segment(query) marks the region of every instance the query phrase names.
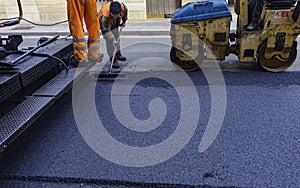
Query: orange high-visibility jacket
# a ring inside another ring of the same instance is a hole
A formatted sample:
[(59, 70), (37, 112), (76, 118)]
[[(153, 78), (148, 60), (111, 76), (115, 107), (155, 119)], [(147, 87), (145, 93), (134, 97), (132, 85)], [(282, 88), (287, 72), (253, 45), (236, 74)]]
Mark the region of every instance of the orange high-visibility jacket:
[[(109, 21), (109, 25), (112, 26), (115, 24), (120, 24), (118, 23), (114, 23), (114, 19), (111, 17), (110, 10), (110, 6), (111, 2), (109, 2), (105, 4), (100, 10), (98, 14), (99, 16), (99, 21), (101, 25), (102, 16), (104, 16), (106, 19), (105, 20)], [(127, 14), (128, 10), (125, 4), (118, 1), (115, 2), (119, 2), (121, 5), (121, 12), (120, 17), (124, 23), (126, 22), (127, 18)]]

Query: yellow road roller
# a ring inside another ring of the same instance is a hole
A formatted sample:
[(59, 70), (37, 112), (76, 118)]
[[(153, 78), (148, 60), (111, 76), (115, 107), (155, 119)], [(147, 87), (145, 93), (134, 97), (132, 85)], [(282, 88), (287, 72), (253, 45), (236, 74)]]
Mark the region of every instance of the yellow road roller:
[(223, 61), (229, 54), (235, 54), (241, 63), (258, 63), (263, 69), (273, 72), (280, 72), (285, 70), (293, 64), (297, 55), (297, 40), (300, 30), (300, 21), (299, 16), (300, 8), (300, 4), (293, 0), (269, 0), (265, 1), (258, 28), (249, 32), (246, 28), (249, 24), (249, 16), (248, 4), (248, 0), (235, 0), (234, 5), (234, 10), (237, 16), (237, 21), (235, 31), (231, 33), (232, 16), (226, 0), (196, 0), (198, 1), (188, 3), (182, 7), (176, 10), (171, 20), (171, 27), (170, 32), (172, 47), (170, 51), (170, 58), (172, 62), (181, 68), (186, 71), (192, 71), (198, 69), (200, 64), (209, 59)]

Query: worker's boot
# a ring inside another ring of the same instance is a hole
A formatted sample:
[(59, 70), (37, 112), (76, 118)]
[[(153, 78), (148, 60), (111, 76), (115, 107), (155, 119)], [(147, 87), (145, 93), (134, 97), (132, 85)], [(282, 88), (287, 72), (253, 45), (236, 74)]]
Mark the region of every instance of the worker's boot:
[(75, 58), (74, 56), (71, 56), (72, 62), (71, 60), (71, 65), (74, 67), (79, 67), (77, 66), (83, 67), (88, 66), (88, 58), (84, 56), (85, 57), (78, 58), (80, 57)]
[(112, 61), (112, 56), (110, 59), (111, 64), (112, 62), (113, 64), (112, 68), (116, 68), (114, 69), (120, 68), (120, 65), (117, 59), (115, 58), (113, 63)]
[(252, 31), (256, 30), (259, 26), (259, 24), (257, 23), (252, 23), (248, 26), (247, 26), (246, 30), (251, 31)]
[(88, 57), (89, 61), (93, 63), (101, 63), (104, 57), (104, 54), (103, 53), (99, 53), (97, 57), (98, 58), (92, 57), (94, 56), (88, 55)]
[(118, 51), (116, 54), (117, 60), (122, 61), (126, 61), (126, 57), (121, 54), (121, 51)]

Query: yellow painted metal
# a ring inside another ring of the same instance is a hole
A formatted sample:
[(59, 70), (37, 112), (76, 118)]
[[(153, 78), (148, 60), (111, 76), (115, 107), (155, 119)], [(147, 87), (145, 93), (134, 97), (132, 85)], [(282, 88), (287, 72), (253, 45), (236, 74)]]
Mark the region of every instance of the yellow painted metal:
[(210, 45), (206, 46), (206, 57), (207, 59), (218, 60), (224, 60), (226, 55), (227, 55), (228, 46), (217, 46)]
[(241, 29), (242, 29), (246, 26), (248, 25), (248, 0), (238, 0), (239, 2), (240, 11), (239, 9), (240, 17), (240, 26), (242, 26)]
[(195, 59), (198, 55), (199, 43), (198, 29), (197, 22), (192, 22), (194, 23), (186, 23), (176, 24), (175, 27), (175, 39), (176, 37), (175, 46), (176, 48), (184, 52), (186, 54), (181, 56), (180, 55), (180, 59), (187, 61)]
[[(238, 16), (236, 45), (231, 48), (229, 44), (230, 17), (226, 17), (190, 22), (175, 24), (175, 29), (173, 35), (175, 39), (173, 42), (178, 49), (182, 50), (185, 54), (181, 58), (186, 61), (196, 58), (199, 52), (199, 39), (202, 40), (206, 50), (206, 59), (224, 60), (229, 53), (235, 53), (238, 55), (240, 62), (253, 62), (257, 60), (256, 58), (258, 53), (260, 58), (264, 61), (266, 61), (266, 69), (272, 71), (281, 71), (289, 67), (293, 63), (294, 59), (296, 45), (295, 41), (300, 33), (300, 17), (295, 24), (292, 15), (295, 7), (288, 9), (281, 9), (273, 10), (265, 8), (262, 13), (260, 21), (262, 28), (254, 31), (247, 31), (246, 27), (248, 24), (248, 0), (235, 0), (235, 5), (234, 9)], [(281, 67), (272, 66), (272, 61), (275, 60), (282, 63)], [(186, 36), (190, 35), (190, 47), (186, 42)], [(258, 52), (258, 51), (262, 45), (264, 47), (263, 54)], [(282, 40), (278, 40), (278, 36), (284, 36)], [(223, 36), (218, 39), (217, 40), (218, 36)], [(278, 47), (279, 44), (283, 46)]]
[(160, 18), (165, 18), (165, 15), (163, 14), (147, 14), (147, 19)]
[[(291, 47), (294, 40), (295, 29), (293, 25), (294, 23), (291, 17), (291, 14), (289, 9), (285, 10), (269, 10), (265, 11), (264, 24), (264, 35), (262, 35), (261, 39), (264, 40), (268, 39), (269, 40), (268, 45), (269, 48), (273, 48), (275, 47), (276, 35), (279, 33), (286, 33), (286, 43), (287, 47)], [(283, 18), (276, 18), (276, 13), (277, 15), (279, 11), (289, 12), (289, 17)]]
[[(210, 40), (210, 44), (217, 45), (228, 45), (228, 41), (229, 33), (228, 29), (230, 26), (230, 17), (223, 17), (221, 18), (213, 19), (209, 19), (202, 21), (201, 21), (204, 28), (204, 30), (203, 28), (204, 33), (199, 33), (200, 37), (201, 35), (202, 34), (209, 42)], [(224, 33), (227, 40), (221, 41), (216, 41), (215, 38), (215, 34), (218, 33)]]
[[(240, 46), (239, 55), (240, 62), (251, 62), (255, 61), (255, 56), (257, 52), (258, 46), (259, 46), (261, 41), (260, 42), (259, 35), (260, 37), (260, 32), (250, 32), (246, 31), (248, 32), (243, 32), (241, 38), (241, 42)], [(252, 51), (253, 53), (253, 55), (251, 56), (245, 54), (246, 51)]]
[[(290, 54), (291, 48), (293, 47), (293, 43), (296, 39), (299, 34), (299, 30), (297, 29), (296, 28), (298, 23), (295, 24), (291, 16), (294, 9), (294, 8), (289, 9), (271, 10), (266, 10), (263, 17), (264, 29), (260, 39), (262, 44), (262, 42), (267, 40), (267, 48), (265, 52), (265, 58), (270, 58), (277, 55), (283, 58), (288, 58)], [(276, 46), (276, 36), (281, 33), (285, 33), (284, 49), (280, 51), (274, 51), (274, 50)], [(283, 12), (288, 13), (288, 16), (284, 17), (278, 16)]]
[[(220, 60), (224, 60), (227, 53), (228, 46), (229, 34), (230, 21), (230, 17), (221, 17), (223, 18), (211, 19), (210, 19), (202, 21), (202, 25), (204, 26), (203, 33), (199, 33), (200, 36), (203, 36), (203, 41), (207, 48), (206, 49), (206, 58), (209, 59)], [(216, 37), (217, 34), (221, 34), (224, 35), (224, 40), (217, 40)]]
[[(222, 18), (202, 20), (200, 21), (190, 22), (175, 24), (175, 36), (176, 40), (175, 44), (176, 48), (180, 49), (186, 53), (189, 57), (189, 58), (193, 59), (198, 56), (199, 40), (202, 40), (204, 44), (207, 48), (207, 59), (213, 59), (224, 60), (225, 58), (228, 46), (229, 31), (230, 23), (230, 17), (222, 17)], [(183, 36), (191, 36), (191, 40), (192, 44), (186, 43), (186, 37)], [(221, 35), (223, 40), (216, 40), (216, 37), (218, 34)]]

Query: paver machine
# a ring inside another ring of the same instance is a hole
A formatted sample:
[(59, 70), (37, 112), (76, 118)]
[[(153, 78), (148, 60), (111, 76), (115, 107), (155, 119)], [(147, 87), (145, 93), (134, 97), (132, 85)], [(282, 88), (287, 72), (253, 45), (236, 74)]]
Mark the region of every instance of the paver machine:
[[(188, 3), (182, 7), (176, 10), (171, 20), (171, 28), (170, 33), (172, 45), (170, 56), (171, 61), (186, 71), (192, 71), (198, 69), (200, 64), (206, 59), (223, 60), (230, 54), (236, 54), (241, 63), (257, 62), (263, 69), (273, 72), (280, 72), (285, 70), (293, 64), (297, 55), (297, 38), (300, 32), (300, 19), (298, 19), (300, 10), (300, 4), (293, 0), (269, 0), (265, 1), (263, 10), (260, 19), (260, 27), (253, 31), (247, 31), (246, 27), (250, 22), (251, 18), (249, 15), (252, 10), (248, 10), (248, 0), (235, 0), (234, 5), (234, 16), (237, 16), (236, 28), (230, 28), (232, 21), (232, 14), (225, 0), (196, 0), (198, 1)], [(236, 31), (231, 33), (231, 29)]]
[[(29, 36), (23, 41), (22, 35), (14, 34), (10, 34), (6, 37), (1, 36), (4, 33), (0, 33), (0, 155), (2, 155), (2, 152), (26, 130), (61, 97), (71, 88), (76, 81), (83, 77), (84, 71), (78, 73), (75, 68), (69, 69), (73, 50), (72, 40), (65, 37), (60, 39), (58, 35), (50, 38), (42, 37), (37, 41), (37, 46), (30, 47), (26, 47), (29, 43), (25, 40), (32, 41)], [(17, 0), (19, 12), (19, 16), (14, 18), (0, 18), (0, 32), (3, 27), (19, 24), (22, 19), (23, 13), (21, 0)], [(21, 45), (24, 41), (26, 44)], [(20, 50), (20, 44), (22, 47)], [(63, 71), (65, 69), (68, 71)]]

